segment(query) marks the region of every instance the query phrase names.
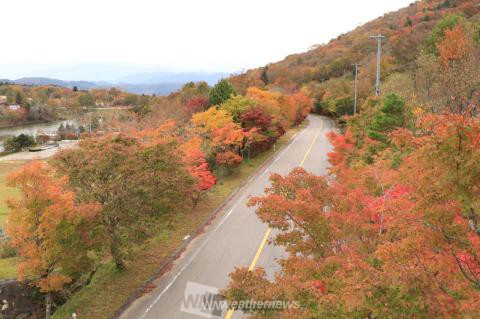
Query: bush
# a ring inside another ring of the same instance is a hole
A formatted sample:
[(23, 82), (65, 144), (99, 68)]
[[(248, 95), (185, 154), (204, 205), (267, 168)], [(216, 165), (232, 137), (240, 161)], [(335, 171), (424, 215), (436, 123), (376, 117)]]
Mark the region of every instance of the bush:
[(340, 117), (346, 115), (353, 115), (354, 99), (351, 97), (343, 97), (335, 100), (335, 104), (334, 113), (337, 117)]
[(0, 259), (7, 258), (15, 257), (16, 255), (16, 250), (13, 248), (12, 248), (8, 239), (0, 238)]
[(41, 144), (43, 144), (47, 143), (50, 139), (51, 138), (47, 135), (43, 134), (39, 135), (37, 135), (37, 142)]
[(4, 147), (6, 151), (11, 152), (18, 152), (22, 150), (24, 148), (32, 146), (36, 144), (35, 139), (30, 135), (26, 135), (22, 133), (22, 134), (19, 135), (15, 137), (15, 136), (8, 137), (4, 143)]
[(65, 139), (68, 140), (76, 140), (78, 139), (78, 135), (74, 133), (68, 133), (65, 135)]
[(242, 161), (242, 157), (235, 153), (231, 151), (227, 151), (227, 152), (220, 153), (216, 155), (216, 163), (217, 165), (225, 170), (225, 173), (230, 174), (232, 173), (234, 168), (238, 167), (241, 163)]

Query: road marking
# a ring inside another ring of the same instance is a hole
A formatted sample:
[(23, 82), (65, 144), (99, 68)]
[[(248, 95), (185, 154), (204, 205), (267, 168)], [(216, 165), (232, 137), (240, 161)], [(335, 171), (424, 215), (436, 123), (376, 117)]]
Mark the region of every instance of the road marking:
[[(233, 212), (238, 205), (246, 198), (247, 194), (244, 194), (216, 226), (193, 254), (181, 268), (178, 272), (167, 285), (147, 308), (144, 312), (140, 318), (141, 319), (145, 318), (146, 316), (151, 310), (155, 305), (163, 296), (186, 269), (200, 253), (209, 241), (213, 235), (224, 223)], [(293, 139), (287, 147), (279, 154), (274, 162), (275, 162), (286, 153), (289, 148), (296, 142), (301, 135), (304, 135), (307, 129), (303, 129), (302, 133), (297, 133), (291, 138)], [(265, 245), (264, 243), (261, 248), (257, 251), (258, 257), (254, 258), (255, 264), (254, 264), (252, 260), (253, 267), (254, 267), (263, 249)], [(233, 315), (233, 310), (229, 310), (226, 315), (225, 319), (231, 319)], [(270, 227), (264, 237), (266, 242), (271, 231)], [(323, 122), (322, 120), (319, 131), (323, 130)], [(271, 163), (266, 170), (268, 170), (275, 163)], [(313, 146), (313, 142), (312, 144), (307, 152), (308, 154)], [(318, 136), (319, 132), (315, 138), (315, 141)]]
[(213, 233), (217, 231), (223, 224), (231, 214), (235, 210), (232, 208), (224, 217), (205, 240), (203, 242), (197, 250), (183, 266), (179, 271), (172, 279), (169, 283), (160, 293), (144, 312), (140, 319), (143, 319), (150, 311), (154, 306), (163, 296), (169, 289), (177, 279), (193, 261), (199, 254), (209, 241)]
[[(147, 308), (144, 312), (140, 319), (144, 319), (151, 310), (155, 305), (163, 296), (180, 276), (199, 254), (206, 245), (215, 232), (220, 228), (236, 208), (247, 196), (249, 194), (243, 194), (229, 211), (217, 225), (189, 259), (187, 261), (179, 271), (172, 279), (167, 285)], [(308, 130), (304, 129), (300, 134), (296, 133), (292, 138), (290, 143), (277, 157), (277, 159), (285, 154), (286, 151), (295, 143), (299, 136), (304, 134)], [(266, 170), (268, 170), (273, 164), (272, 162)]]
[(300, 164), (300, 167), (303, 167), (304, 164), (314, 145), (314, 144), (318, 138), (323, 128), (323, 120), (320, 127), (317, 132), (309, 148), (305, 154), (305, 155), (302, 160)]
[(265, 245), (272, 230), (273, 229), (269, 227), (266, 232), (258, 249), (248, 269), (249, 271), (253, 271), (263, 249)]
[[(263, 251), (264, 248), (270, 234), (272, 230), (272, 228), (268, 227), (260, 245), (248, 269), (248, 271), (253, 271), (262, 251)], [(308, 156), (312, 150), (314, 145), (320, 134), (323, 129), (324, 123), (325, 122), (321, 121), (321, 125), (318, 130), (313, 140), (299, 165), (302, 168)], [(230, 319), (232, 318), (234, 313), (234, 309), (229, 309), (226, 314), (224, 319)], [(275, 161), (275, 163), (278, 159), (278, 157)], [(293, 144), (293, 143), (289, 145), (289, 146)]]
[(234, 310), (233, 309), (229, 309), (226, 314), (224, 319), (231, 319), (234, 313)]

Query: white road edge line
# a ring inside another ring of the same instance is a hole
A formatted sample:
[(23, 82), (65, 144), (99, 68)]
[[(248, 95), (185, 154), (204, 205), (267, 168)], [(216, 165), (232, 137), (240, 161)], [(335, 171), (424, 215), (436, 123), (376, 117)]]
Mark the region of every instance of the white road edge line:
[(235, 210), (232, 208), (224, 217), (210, 234), (204, 241), (197, 250), (182, 267), (176, 275), (172, 279), (170, 282), (155, 299), (149, 306), (145, 311), (141, 318), (143, 319), (154, 306), (168, 290), (173, 284), (176, 280), (199, 254), (209, 241), (213, 233), (221, 227), (226, 220), (231, 214)]
[[(220, 228), (235, 209), (245, 198), (248, 195), (244, 195), (238, 199), (236, 203), (217, 225), (209, 234), (208, 236), (195, 252), (182, 267), (178, 272), (167, 285), (154, 300), (147, 308), (144, 312), (140, 319), (144, 319), (145, 317), (155, 305), (163, 296), (174, 283), (178, 278), (193, 261), (199, 254), (206, 245), (215, 232)], [(298, 133), (295, 134), (292, 141), (277, 157), (265, 170), (261, 176), (263, 176), (278, 159), (283, 156), (288, 149), (296, 142), (298, 138), (304, 134), (308, 130), (305, 128), (300, 134)]]

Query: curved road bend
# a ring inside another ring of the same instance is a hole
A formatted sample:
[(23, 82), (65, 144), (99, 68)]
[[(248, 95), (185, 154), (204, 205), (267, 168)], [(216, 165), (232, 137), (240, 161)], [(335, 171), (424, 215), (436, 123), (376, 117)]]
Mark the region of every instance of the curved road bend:
[[(274, 161), (244, 187), (205, 232), (192, 241), (183, 255), (174, 262), (172, 269), (154, 282), (156, 288), (135, 301), (119, 318), (124, 319), (200, 319), (200, 316), (181, 311), (181, 307), (188, 282), (220, 288), (224, 288), (229, 282), (229, 273), (233, 272), (235, 266), (259, 266), (265, 268), (269, 277), (273, 277), (273, 273), (279, 268), (275, 260), (284, 254), (282, 247), (275, 247), (269, 244), (261, 245), (265, 238), (274, 235), (267, 232), (267, 225), (258, 220), (253, 208), (247, 208), (246, 204), (250, 196), (263, 194), (265, 188), (269, 186), (269, 176), (271, 172), (287, 174), (294, 168), (300, 166), (315, 174), (325, 174), (327, 166), (327, 153), (332, 149), (325, 134), (334, 128), (333, 122), (325, 117), (309, 115), (309, 125), (297, 134), (293, 141), (282, 151), (277, 155)], [(236, 311), (232, 318), (243, 318), (242, 313)], [(210, 318), (225, 318), (225, 310), (220, 317), (213, 314)]]

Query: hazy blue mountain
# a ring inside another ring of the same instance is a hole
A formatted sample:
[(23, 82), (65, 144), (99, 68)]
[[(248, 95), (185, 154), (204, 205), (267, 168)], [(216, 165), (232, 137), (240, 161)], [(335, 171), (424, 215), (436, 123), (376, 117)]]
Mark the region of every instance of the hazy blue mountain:
[(158, 66), (127, 64), (79, 64), (81, 65), (65, 66), (51, 66), (42, 68), (38, 68), (27, 73), (23, 77), (43, 77), (68, 81), (90, 81), (94, 82), (98, 81), (115, 82), (120, 82), (116, 80), (131, 75), (146, 72), (158, 71), (161, 70)]
[(165, 82), (172, 83), (204, 80), (210, 83), (216, 82), (220, 78), (229, 76), (229, 73), (221, 72), (194, 70), (183, 70), (179, 69), (175, 70), (156, 65), (128, 64), (124, 63), (98, 64), (58, 65), (43, 65), (4, 64), (0, 63), (0, 77), (9, 78), (44, 78), (57, 79), (67, 81), (83, 81), (96, 82), (101, 81), (115, 83), (131, 83), (135, 84), (150, 83), (161, 83)]
[(191, 82), (205, 81), (212, 85), (222, 78), (229, 77), (229, 73), (224, 72), (194, 71), (173, 70), (158, 66), (150, 65), (114, 63), (110, 64), (98, 64), (62, 65), (15, 65), (17, 64), (7, 65), (0, 64), (0, 78), (18, 78), (15, 83), (26, 85), (53, 85), (70, 88), (76, 87), (81, 90), (87, 90), (95, 88), (103, 88), (116, 87), (125, 91), (137, 94), (147, 94), (166, 95), (179, 89), (185, 82)]
[(75, 86), (80, 90), (88, 90), (98, 88), (108, 88), (115, 87), (124, 91), (137, 94), (158, 95), (167, 95), (181, 88), (184, 83), (178, 82), (170, 82), (156, 83), (142, 84), (120, 83), (115, 83), (96, 81), (98, 82), (90, 81), (67, 81), (42, 77), (33, 77), (29, 78), (22, 78), (15, 80), (1, 79), (0, 82), (9, 82), (24, 85), (33, 85), (37, 86), (42, 85), (53, 85), (61, 87), (72, 88)]
[[(46, 66), (42, 69), (38, 66), (32, 67), (31, 72), (19, 69), (25, 75), (11, 82), (24, 85), (53, 85), (70, 88), (76, 87), (81, 90), (87, 90), (97, 88), (106, 88), (115, 87), (130, 93), (141, 94), (147, 94), (166, 95), (179, 89), (184, 83), (192, 81), (194, 82), (205, 81), (211, 85), (215, 84), (219, 79), (229, 77), (228, 73), (217, 72), (189, 71), (171, 71), (157, 66), (126, 64), (111, 64), (107, 65), (97, 64), (81, 64), (83, 65), (65, 66)], [(1, 77), (5, 77), (10, 71), (5, 74), (0, 74)]]
[(184, 83), (166, 83), (144, 84), (139, 84), (119, 83), (121, 84), (112, 85), (124, 91), (137, 94), (156, 95), (167, 95), (173, 92), (178, 90), (182, 87)]
[(76, 87), (81, 90), (86, 90), (103, 87), (109, 87), (113, 85), (106, 82), (75, 81), (67, 81), (49, 78), (41, 77), (28, 77), (22, 78), (12, 81), (17, 84), (28, 85), (53, 85), (70, 88)]
[(201, 81), (205, 81), (211, 85), (215, 84), (220, 79), (228, 77), (229, 75), (228, 73), (224, 73), (218, 72), (214, 73), (190, 72), (178, 73), (163, 71), (154, 72), (142, 73), (127, 76), (119, 79), (116, 81), (120, 83), (141, 84), (149, 84), (169, 82), (170, 83), (184, 83), (192, 81), (195, 82)]

